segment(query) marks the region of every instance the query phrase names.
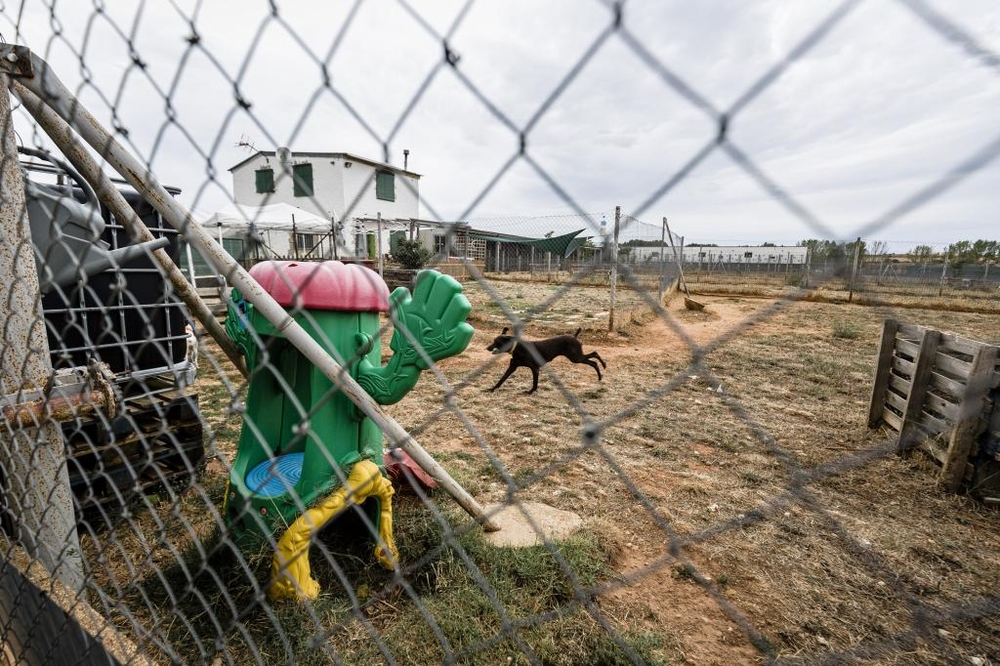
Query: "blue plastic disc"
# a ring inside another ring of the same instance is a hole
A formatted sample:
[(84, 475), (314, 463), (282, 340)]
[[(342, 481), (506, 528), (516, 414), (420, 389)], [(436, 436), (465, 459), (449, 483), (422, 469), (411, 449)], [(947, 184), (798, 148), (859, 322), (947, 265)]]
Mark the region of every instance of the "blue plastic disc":
[(279, 456), (273, 459), (266, 460), (259, 464), (250, 471), (246, 478), (246, 485), (254, 495), (266, 497), (273, 497), (285, 494), (297, 483), (301, 475), (304, 458), (304, 453), (292, 453)]

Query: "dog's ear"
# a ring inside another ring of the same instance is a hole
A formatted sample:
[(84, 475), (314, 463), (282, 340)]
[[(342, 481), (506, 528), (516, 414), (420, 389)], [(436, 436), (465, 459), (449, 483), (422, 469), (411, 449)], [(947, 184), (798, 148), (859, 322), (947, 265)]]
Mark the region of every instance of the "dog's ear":
[(508, 332), (508, 327), (504, 327), (502, 331), (501, 335), (506, 335)]

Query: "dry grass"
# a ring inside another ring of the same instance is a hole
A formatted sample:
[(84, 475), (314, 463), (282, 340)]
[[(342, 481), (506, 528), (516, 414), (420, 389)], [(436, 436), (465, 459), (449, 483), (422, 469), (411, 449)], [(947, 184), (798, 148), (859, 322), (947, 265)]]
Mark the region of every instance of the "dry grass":
[[(935, 485), (936, 467), (920, 456), (900, 458), (886, 444), (886, 433), (867, 430), (865, 420), (882, 317), (891, 316), (986, 341), (999, 341), (995, 315), (892, 309), (818, 302), (776, 304), (775, 300), (698, 296), (709, 307), (694, 313), (673, 302), (668, 322), (655, 318), (636, 292), (619, 293), (615, 330), (608, 331), (607, 288), (579, 286), (560, 294), (558, 284), (493, 281), (487, 289), (467, 284), (476, 336), (464, 355), (440, 363), (440, 372), (455, 391), (455, 410), (442, 410), (446, 389), (428, 374), (405, 399), (387, 409), (482, 503), (501, 502), (509, 495), (581, 513), (602, 557), (615, 572), (589, 578), (603, 591), (597, 598), (601, 614), (618, 630), (648, 647), (647, 658), (674, 663), (757, 663), (766, 656), (895, 664), (949, 663), (1000, 654), (995, 590), (1000, 586), (1000, 514), (964, 496), (943, 494)], [(524, 333), (534, 338), (583, 328), (584, 347), (597, 349), (609, 364), (604, 382), (598, 383), (591, 368), (556, 360), (542, 376), (538, 393), (524, 396), (531, 374), (521, 369), (497, 393), (486, 393), (507, 364), (484, 349), (509, 320), (494, 295), (528, 323)], [(153, 507), (139, 523), (147, 541), (158, 544), (151, 561), (168, 563), (194, 537), (211, 542), (218, 530), (205, 502), (219, 506), (226, 465), (211, 462), (198, 489)], [(227, 388), (219, 376), (234, 377), (229, 367), (201, 373), (202, 409), (216, 436), (214, 452), (222, 462), (232, 455), (239, 422), (228, 407), (241, 387)], [(406, 526), (424, 521), (429, 510), (411, 501), (401, 507), (404, 557), (418, 558), (437, 533)], [(540, 645), (573, 646), (558, 663), (568, 663), (595, 627), (572, 624), (534, 639)], [(436, 618), (465, 612), (452, 587), (429, 588), (424, 600)], [(405, 641), (402, 621), (421, 626), (421, 615), (379, 613), (376, 626), (391, 641)], [(365, 631), (347, 626), (333, 637), (340, 655), (368, 655), (350, 651)], [(601, 423), (600, 447), (585, 446), (584, 424)], [(122, 550), (129, 556), (142, 551), (139, 540), (122, 537)], [(349, 601), (345, 610), (321, 610), (321, 620), (341, 623)], [(258, 619), (257, 629), (267, 632), (290, 618)], [(363, 567), (352, 570), (369, 585), (372, 574)], [(986, 613), (975, 611), (984, 600), (993, 600)]]
[[(922, 458), (901, 459), (888, 449), (878, 454), (886, 433), (868, 431), (865, 421), (881, 320), (888, 314), (989, 342), (998, 340), (995, 316), (916, 310), (903, 311), (813, 302), (793, 303), (743, 331), (743, 321), (773, 305), (759, 299), (698, 297), (709, 304), (705, 313), (671, 307), (671, 319), (703, 345), (733, 329), (740, 332), (705, 356), (701, 370), (691, 369), (692, 351), (662, 322), (640, 317), (619, 333), (584, 328), (584, 347), (597, 347), (609, 363), (606, 381), (598, 385), (590, 369), (557, 361), (552, 366), (566, 392), (544, 375), (537, 395), (521, 395), (531, 376), (516, 373), (497, 394), (484, 393), (506, 365), (501, 359), (459, 391), (457, 405), (477, 430), (470, 434), (451, 413), (426, 423), (441, 399), (441, 389), (427, 380), (392, 411), (436, 454), (449, 457), (484, 501), (501, 501), (511, 478), (519, 496), (620, 525), (625, 545), (619, 571), (635, 577), (636, 586), (606, 598), (608, 612), (670, 628), (681, 635), (681, 651), (698, 664), (757, 658), (745, 637), (734, 640), (741, 617), (761, 634), (763, 648), (778, 656), (847, 652), (871, 644), (875, 660), (887, 663), (948, 663), (953, 655), (983, 656), (1000, 652), (1000, 635), (994, 618), (952, 622), (932, 616), (993, 595), (1000, 578), (987, 564), (997, 552), (1000, 515), (965, 497), (942, 494), (935, 486), (936, 468)], [(480, 350), (505, 322), (498, 308), (482, 307), (488, 296), (468, 288), (477, 316), (477, 336), (465, 356), (443, 363), (447, 377), (458, 384), (491, 360)], [(575, 314), (600, 307), (604, 291), (579, 287), (568, 293), (525, 329), (529, 338), (566, 331), (581, 322)], [(523, 313), (550, 296), (550, 286), (495, 283), (491, 286)], [(581, 448), (581, 427), (588, 418), (607, 422), (601, 454)], [(690, 567), (715, 582), (699, 586), (680, 574)], [(685, 566), (666, 554), (672, 531)], [(503, 463), (503, 473), (491, 470), (482, 443)], [(721, 595), (737, 611), (726, 614), (707, 589)], [(818, 469), (819, 477), (800, 488), (795, 479)], [(682, 382), (660, 397), (653, 394), (673, 380)], [(631, 293), (622, 300), (626, 309), (638, 304)], [(615, 416), (638, 406), (625, 420)]]

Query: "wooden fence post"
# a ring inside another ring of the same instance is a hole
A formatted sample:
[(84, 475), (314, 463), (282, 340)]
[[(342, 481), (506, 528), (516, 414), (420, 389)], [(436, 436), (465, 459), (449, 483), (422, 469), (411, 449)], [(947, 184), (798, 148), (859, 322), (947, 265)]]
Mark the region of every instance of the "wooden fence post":
[(966, 390), (960, 403), (958, 417), (949, 437), (949, 442), (940, 477), (941, 485), (947, 490), (954, 492), (958, 491), (964, 479), (967, 461), (975, 439), (978, 435), (986, 402), (998, 356), (998, 347), (984, 345), (979, 348), (973, 358)]
[(919, 417), (921, 413), (941, 335), (940, 331), (928, 329), (924, 331), (911, 380), (911, 384), (904, 411), (897, 448), (898, 452), (906, 452), (917, 444), (916, 437)]
[(873, 386), (868, 419), (868, 428), (876, 428), (882, 421), (882, 417), (885, 407), (885, 395), (888, 387), (889, 377), (891, 373), (893, 353), (895, 348), (895, 337), (899, 327), (898, 321), (891, 319), (886, 319), (883, 326), (883, 330), (876, 365), (876, 371)]

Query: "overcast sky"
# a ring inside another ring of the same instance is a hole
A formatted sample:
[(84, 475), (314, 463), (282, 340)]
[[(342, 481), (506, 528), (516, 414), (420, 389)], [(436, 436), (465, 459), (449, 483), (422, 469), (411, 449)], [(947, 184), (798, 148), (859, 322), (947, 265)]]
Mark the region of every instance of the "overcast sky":
[[(910, 244), (999, 237), (1000, 160), (994, 147), (1000, 140), (1000, 3), (990, 0), (828, 2), (817, 0), (722, 0), (625, 2), (619, 31), (608, 3), (595, 0), (471, 2), (453, 0), (279, 3), (277, 19), (263, 1), (105, 0), (99, 13), (87, 0), (5, 2), (0, 33), (39, 52), (99, 119), (127, 128), (130, 146), (165, 183), (180, 186), (182, 203), (201, 210), (218, 209), (230, 199), (232, 183), (227, 169), (251, 154), (241, 141), (263, 150), (350, 152), (381, 160), (387, 143), (389, 163), (402, 167), (403, 149), (410, 149), (409, 168), (421, 174), (422, 217), (440, 219), (558, 215), (579, 212), (612, 214), (615, 206), (653, 225), (668, 216), (673, 230), (691, 241), (792, 243), (808, 237), (867, 238)], [(982, 167), (928, 202), (898, 217), (891, 211), (971, 160)], [(842, 6), (848, 9), (813, 45), (749, 100), (745, 94)], [(725, 134), (731, 150), (709, 149), (718, 131), (718, 117), (742, 99)], [(951, 40), (927, 24), (927, 13), (940, 14), (952, 28)], [(458, 58), (454, 68), (444, 63), (444, 37)], [(26, 122), (19, 124), (22, 142), (37, 142)], [(526, 131), (526, 158), (517, 158), (521, 131)], [(788, 195), (783, 205), (760, 180)], [(320, 63), (326, 62), (330, 85), (324, 86)], [(676, 183), (671, 179), (694, 161), (690, 171)], [(236, 86), (250, 110), (235, 103)], [(192, 23), (201, 41), (192, 49)]]

